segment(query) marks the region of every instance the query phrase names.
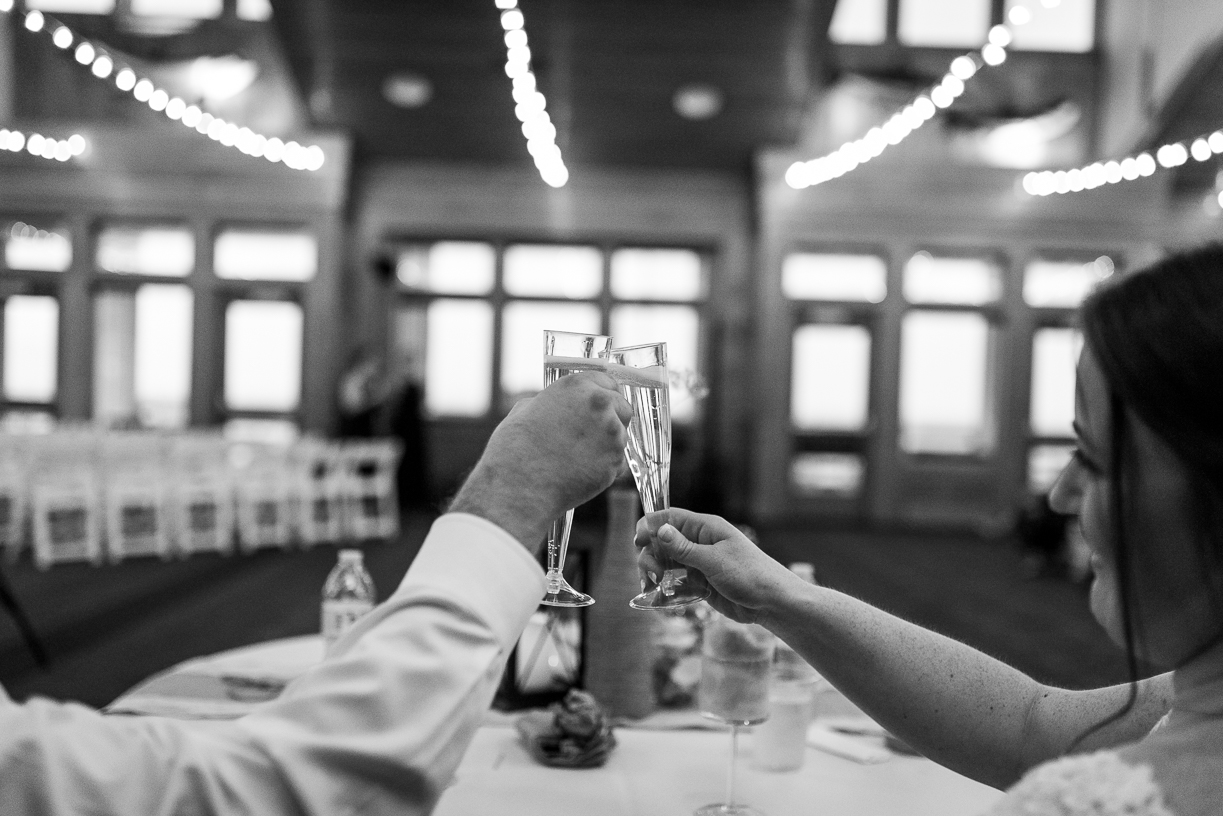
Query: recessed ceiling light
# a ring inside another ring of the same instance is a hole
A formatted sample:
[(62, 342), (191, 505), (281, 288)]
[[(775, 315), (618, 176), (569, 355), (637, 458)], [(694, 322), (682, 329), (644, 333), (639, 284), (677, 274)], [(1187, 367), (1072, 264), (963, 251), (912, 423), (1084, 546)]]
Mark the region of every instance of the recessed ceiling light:
[(724, 101), (722, 91), (714, 85), (696, 83), (683, 86), (676, 90), (672, 102), (676, 113), (682, 117), (691, 120), (704, 120), (714, 117), (722, 110)]
[(430, 101), (433, 90), (432, 84), (426, 77), (412, 73), (397, 73), (389, 76), (383, 81), (382, 92), (387, 101), (398, 107), (412, 109), (421, 107)]

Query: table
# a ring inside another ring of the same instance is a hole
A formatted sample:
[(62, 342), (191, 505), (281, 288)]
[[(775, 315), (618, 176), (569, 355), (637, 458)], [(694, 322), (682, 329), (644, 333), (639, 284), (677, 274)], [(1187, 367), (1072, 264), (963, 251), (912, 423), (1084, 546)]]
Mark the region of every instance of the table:
[[(653, 717), (654, 727), (617, 727), (617, 747), (604, 767), (578, 770), (547, 768), (536, 763), (519, 742), (512, 715), (491, 711), (484, 725), (479, 728), (450, 785), (440, 799), (434, 816), (468, 816), (494, 812), (501, 816), (685, 816), (701, 805), (721, 800), (730, 750), (728, 731), (699, 725), (699, 717)], [(978, 816), (1001, 796), (1000, 792), (956, 774), (924, 758), (894, 755), (879, 764), (862, 764), (808, 746), (803, 769), (793, 772), (764, 772), (751, 769), (751, 732), (742, 738), (738, 783), (741, 799), (774, 816), (805, 814), (836, 816)], [(276, 694), (282, 685), (322, 658), (322, 644), (317, 635), (271, 641), (188, 661), (155, 676), (120, 697), (106, 709), (113, 713), (158, 715), (200, 719), (226, 719), (240, 716)]]

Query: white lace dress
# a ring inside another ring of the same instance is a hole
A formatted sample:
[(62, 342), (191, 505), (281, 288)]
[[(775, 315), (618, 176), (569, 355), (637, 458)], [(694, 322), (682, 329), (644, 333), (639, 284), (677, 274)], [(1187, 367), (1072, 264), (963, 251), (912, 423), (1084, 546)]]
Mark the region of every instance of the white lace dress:
[(986, 816), (1175, 816), (1165, 803), (1163, 793), (1148, 766), (1127, 764), (1115, 751), (1101, 751), (1096, 753), (1063, 758), (1038, 766), (1025, 775)]

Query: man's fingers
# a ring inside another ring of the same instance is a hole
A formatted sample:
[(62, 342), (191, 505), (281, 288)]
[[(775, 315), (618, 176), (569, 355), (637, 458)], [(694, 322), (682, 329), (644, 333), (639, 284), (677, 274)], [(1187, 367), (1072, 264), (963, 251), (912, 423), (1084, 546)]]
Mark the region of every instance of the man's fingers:
[(663, 554), (685, 565), (701, 569), (708, 563), (711, 555), (711, 547), (702, 546), (691, 541), (670, 523), (666, 523), (659, 527), (656, 534), (657, 545)]

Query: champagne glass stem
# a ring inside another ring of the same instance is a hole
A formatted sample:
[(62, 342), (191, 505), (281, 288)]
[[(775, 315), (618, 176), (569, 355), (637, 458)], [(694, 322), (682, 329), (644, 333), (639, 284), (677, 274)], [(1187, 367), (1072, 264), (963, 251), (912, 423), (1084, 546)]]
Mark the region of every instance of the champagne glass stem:
[(730, 760), (728, 772), (726, 794), (726, 810), (733, 813), (736, 806), (735, 801), (736, 774), (738, 753), (737, 746), (739, 726), (733, 722), (731, 725), (731, 747)]
[(547, 550), (547, 570), (548, 592), (554, 594), (559, 591), (563, 581), (562, 568), (565, 560), (574, 511), (569, 508), (562, 517), (558, 517), (552, 524), (549, 531)]

